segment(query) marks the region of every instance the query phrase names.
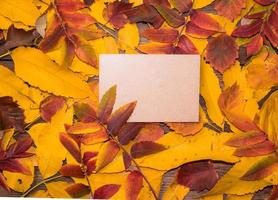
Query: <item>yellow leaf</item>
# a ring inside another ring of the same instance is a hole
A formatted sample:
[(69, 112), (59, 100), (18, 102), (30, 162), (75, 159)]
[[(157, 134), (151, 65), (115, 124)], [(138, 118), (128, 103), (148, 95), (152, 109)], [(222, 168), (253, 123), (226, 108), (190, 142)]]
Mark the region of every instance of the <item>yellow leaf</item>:
[(3, 173), (4, 175), (7, 179), (7, 183), (10, 188), (18, 192), (24, 192), (28, 189), (29, 189), (32, 183), (33, 183), (34, 175), (34, 165), (32, 156), (27, 158), (24, 158), (20, 159), (20, 162), (25, 166), (23, 167), (27, 167), (31, 173), (31, 175), (25, 175), (21, 173), (16, 173), (5, 171)]
[(32, 0), (23, 0), (25, 1), (19, 0), (12, 0), (14, 1), (6, 0), (1, 0), (0, 3), (0, 15), (4, 16), (15, 22), (21, 22), (25, 24), (30, 26), (34, 26), (37, 18), (40, 16), (40, 13), (34, 4), (33, 4)]
[(193, 9), (203, 8), (204, 7), (212, 3), (214, 0), (194, 0), (193, 3)]
[(219, 82), (217, 77), (214, 72), (212, 67), (208, 64), (205, 62), (204, 58), (201, 58), (201, 85), (200, 90), (201, 94), (204, 98), (206, 103), (208, 114), (213, 122), (214, 122), (219, 125), (220, 125), (224, 122), (223, 121), (224, 118), (218, 105), (218, 99), (221, 93), (221, 90), (219, 86)]
[(10, 142), (14, 133), (14, 128), (10, 129), (3, 130), (3, 137), (1, 139), (1, 149), (6, 150), (6, 149)]
[(118, 35), (118, 39), (119, 47), (120, 49), (125, 51), (125, 53), (129, 54), (133, 54), (138, 52), (135, 49), (139, 44), (140, 39), (139, 32), (138, 28), (136, 24), (131, 24), (129, 23), (119, 30)]
[(176, 183), (172, 183), (170, 186), (169, 185), (163, 195), (162, 200), (179, 200), (184, 199), (185, 195), (186, 196), (190, 189), (189, 188), (182, 185)]
[(91, 97), (91, 98), (96, 100), (95, 96), (89, 88), (88, 84), (81, 80), (76, 74), (69, 70), (58, 65), (52, 61), (43, 53), (39, 50), (32, 48), (28, 48), (20, 47), (13, 51), (12, 56), (15, 63), (15, 69), (16, 75), (23, 79), (25, 81), (32, 85), (41, 89), (55, 94), (56, 95), (79, 98)]
[(30, 195), (32, 198), (50, 198), (51, 197), (47, 191), (45, 190), (40, 190), (36, 191)]
[(5, 67), (1, 65), (0, 66), (0, 96), (9, 96), (13, 97), (13, 99), (17, 101), (21, 108), (24, 109), (24, 114), (26, 118), (25, 120), (27, 123), (32, 121), (39, 117), (39, 104), (42, 99), (42, 97), (38, 98), (36, 95), (36, 98), (31, 98), (35, 96), (32, 96), (29, 94), (33, 92), (38, 89), (31, 88), (33, 89), (30, 88), (20, 79), (11, 71)]
[(47, 183), (45, 184), (49, 194), (52, 198), (71, 198), (71, 197), (65, 190), (69, 185), (70, 187), (70, 183), (62, 181), (54, 181), (56, 182)]
[(60, 142), (59, 137), (60, 132), (65, 132), (64, 124), (71, 124), (72, 122), (73, 111), (72, 108), (67, 110), (66, 105), (60, 110), (52, 117), (51, 122), (47, 123), (40, 123), (33, 126), (29, 131), (29, 133), (33, 139), (36, 146), (37, 146), (36, 151), (40, 172), (44, 179), (52, 176), (58, 172), (61, 167), (64, 160), (66, 156), (66, 150)]
[(240, 158), (233, 156), (234, 148), (225, 145), (223, 144), (234, 135), (230, 133), (223, 133), (219, 134), (207, 128), (203, 128), (199, 133), (194, 136), (183, 137), (177, 134), (171, 134), (169, 137), (169, 133), (165, 135), (155, 142), (159, 144), (165, 145), (167, 149), (158, 153), (145, 156), (136, 160), (139, 165), (145, 167), (149, 167), (154, 169), (163, 170), (167, 170), (178, 167), (182, 164), (193, 161), (207, 159), (220, 160), (233, 163), (238, 161)]
[(253, 194), (247, 194), (245, 195), (240, 195), (242, 196), (238, 195), (227, 195), (227, 200), (251, 200), (253, 196)]
[(223, 200), (223, 195), (216, 195), (212, 196), (202, 197), (201, 200)]
[(105, 5), (105, 1), (103, 0), (96, 0), (90, 7), (90, 15), (96, 19), (99, 23), (106, 24), (107, 26), (106, 21), (103, 16), (103, 11), (106, 6)]
[(117, 54), (119, 53), (116, 41), (113, 37), (103, 37), (105, 38), (96, 39), (98, 40), (91, 41), (91, 43), (93, 46), (97, 55), (102, 54)]

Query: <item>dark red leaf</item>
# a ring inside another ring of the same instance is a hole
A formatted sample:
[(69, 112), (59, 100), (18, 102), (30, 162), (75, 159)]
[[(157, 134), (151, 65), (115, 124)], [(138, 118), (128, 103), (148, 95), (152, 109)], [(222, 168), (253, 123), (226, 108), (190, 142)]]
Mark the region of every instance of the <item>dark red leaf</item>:
[(125, 11), (125, 13), (131, 23), (144, 22), (152, 24), (155, 27), (153, 28), (158, 28), (162, 25), (164, 21), (162, 17), (160, 15), (155, 8), (150, 5), (144, 4), (134, 7), (127, 11)]
[(177, 46), (175, 50), (175, 53), (182, 54), (198, 54), (198, 50), (197, 49), (190, 39), (184, 35), (182, 35), (179, 40)]
[(0, 130), (3, 130), (8, 129), (13, 127), (18, 131), (23, 131), (24, 129), (24, 122), (25, 116), (24, 118), (23, 110), (20, 108), (19, 107), (17, 103), (13, 101), (12, 97), (4, 96), (6, 97), (0, 97)]
[(180, 184), (190, 188), (190, 190), (200, 192), (206, 189), (209, 190), (215, 185), (219, 178), (217, 173), (212, 162), (210, 161), (198, 161), (196, 162), (188, 163), (181, 166), (178, 172), (177, 177), (177, 182)]
[(229, 146), (236, 147), (242, 147), (257, 144), (265, 141), (267, 138), (264, 132), (246, 132), (248, 133), (243, 133), (235, 136), (228, 140), (225, 144)]
[(278, 185), (274, 185), (272, 188), (271, 193), (267, 200), (277, 200), (278, 198)]
[(33, 141), (31, 137), (29, 136), (22, 138), (18, 140), (14, 143), (8, 147), (7, 152), (7, 156), (10, 157), (16, 157), (14, 156), (19, 155), (21, 154), (26, 152), (24, 151), (27, 151), (32, 145)]
[(83, 158), (81, 159), (83, 159), (83, 163), (86, 164), (87, 164), (88, 161), (92, 158), (96, 157), (98, 154), (98, 152), (88, 151), (90, 152), (86, 152), (83, 154)]
[(269, 22), (270, 21), (268, 21), (264, 23), (263, 33), (264, 33), (266, 37), (267, 37), (274, 47), (277, 47), (278, 45), (278, 32), (274, 30), (277, 28), (272, 27)]
[(40, 105), (40, 112), (42, 119), (48, 122), (50, 121), (52, 117), (56, 114), (56, 112), (63, 108), (63, 107), (65, 104), (65, 99), (63, 97), (53, 96), (49, 96), (43, 100)]
[(67, 133), (60, 133), (60, 140), (61, 142), (64, 146), (76, 160), (76, 161), (80, 163), (81, 161), (81, 154), (80, 149), (78, 145), (74, 139), (70, 137)]
[(103, 14), (106, 19), (117, 29), (119, 29), (123, 27), (128, 21), (128, 19), (126, 15), (124, 13), (132, 8), (132, 3), (126, 3), (122, 1), (118, 1), (118, 0), (111, 3), (109, 3), (106, 9), (104, 9)]
[(201, 11), (193, 10), (191, 13), (190, 17), (190, 21), (193, 23), (197, 26), (203, 29), (211, 31), (219, 32), (223, 31), (222, 30), (218, 22), (211, 17), (207, 14), (206, 13)]
[(75, 183), (71, 185), (64, 190), (72, 197), (75, 198), (79, 198), (90, 193), (90, 189), (89, 186), (87, 186), (81, 183)]
[(190, 34), (195, 34), (203, 37), (207, 37), (213, 35), (217, 33), (216, 31), (208, 30), (202, 28), (198, 26), (191, 21), (189, 21), (186, 25), (186, 32)]
[(263, 20), (261, 19), (257, 19), (259, 20), (255, 20), (253, 23), (245, 25), (242, 25), (238, 27), (232, 32), (232, 36), (237, 37), (247, 38), (252, 36), (258, 33), (259, 32), (260, 32), (261, 27), (263, 23)]
[(137, 200), (137, 198), (141, 189), (143, 188), (143, 178), (142, 174), (138, 171), (132, 171), (128, 176), (127, 178), (126, 197), (127, 200)]
[(147, 29), (142, 32), (142, 36), (150, 40), (163, 43), (174, 43), (177, 39), (179, 35), (179, 32), (177, 30), (173, 29), (157, 29), (149, 28), (151, 29)]
[(236, 58), (238, 57), (237, 46), (235, 42), (234, 38), (231, 37), (225, 34), (222, 34), (218, 36), (210, 40), (209, 40), (208, 44), (206, 48), (206, 60), (217, 70), (222, 73), (231, 67), (231, 65), (235, 63)]
[(110, 199), (115, 194), (116, 194), (121, 186), (116, 184), (106, 184), (108, 185), (104, 185), (95, 190), (93, 199)]
[(124, 145), (128, 144), (129, 142), (130, 141), (136, 137), (140, 130), (143, 126), (145, 124), (141, 123), (126, 123), (120, 130), (118, 136), (119, 142)]
[(132, 160), (131, 156), (127, 153), (125, 152), (123, 152), (123, 160), (125, 168), (126, 169), (128, 169), (130, 167)]
[(143, 142), (139, 142), (132, 145), (130, 152), (132, 157), (135, 158), (139, 158), (148, 155), (157, 153), (166, 149), (163, 145), (155, 143), (156, 142), (148, 141), (141, 141)]
[(250, 14), (249, 14), (245, 16), (244, 17), (244, 18), (249, 19), (260, 19), (264, 16), (266, 12), (265, 11), (261, 11), (261, 12)]
[(0, 170), (13, 172), (22, 173), (26, 175), (31, 175), (31, 174), (30, 170), (23, 165), (18, 159), (7, 159), (5, 160), (0, 160)]
[(67, 165), (63, 165), (59, 172), (64, 176), (66, 176), (78, 178), (84, 178), (84, 173), (83, 173), (81, 168), (80, 165), (70, 164), (65, 164)]
[(155, 8), (159, 13), (165, 20), (169, 25), (175, 28), (177, 28), (184, 24), (185, 22), (185, 18), (177, 13), (176, 11), (167, 7), (166, 7), (156, 4), (153, 5)]
[(87, 163), (86, 165), (87, 167), (86, 173), (89, 175), (90, 175), (94, 172), (92, 171), (95, 171), (96, 167), (96, 159), (90, 159)]
[(109, 131), (113, 134), (115, 134), (119, 132), (119, 131), (127, 121), (133, 112), (135, 108), (136, 104), (136, 102), (132, 102), (132, 103), (127, 104), (121, 107), (112, 114), (109, 118), (107, 122), (107, 127)]
[(243, 157), (251, 157), (265, 155), (269, 154), (275, 151), (276, 149), (275, 144), (270, 141), (265, 141), (260, 143), (247, 146), (244, 146), (237, 149), (236, 150), (234, 153), (235, 156)]
[(255, 2), (261, 5), (266, 6), (273, 4), (275, 1), (276, 0), (254, 0)]

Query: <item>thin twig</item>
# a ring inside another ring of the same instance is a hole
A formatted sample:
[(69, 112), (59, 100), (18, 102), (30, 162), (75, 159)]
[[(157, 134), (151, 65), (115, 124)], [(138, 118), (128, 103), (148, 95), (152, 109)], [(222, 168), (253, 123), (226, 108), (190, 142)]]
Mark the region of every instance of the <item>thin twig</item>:
[(5, 53), (1, 55), (0, 54), (0, 59), (11, 54), (11, 52), (9, 51)]
[(56, 180), (57, 179), (63, 177), (62, 175), (58, 175), (58, 176), (51, 177), (47, 179), (45, 179), (35, 185), (26, 191), (26, 192), (21, 195), (21, 197), (26, 197), (28, 194), (41, 185), (50, 181)]

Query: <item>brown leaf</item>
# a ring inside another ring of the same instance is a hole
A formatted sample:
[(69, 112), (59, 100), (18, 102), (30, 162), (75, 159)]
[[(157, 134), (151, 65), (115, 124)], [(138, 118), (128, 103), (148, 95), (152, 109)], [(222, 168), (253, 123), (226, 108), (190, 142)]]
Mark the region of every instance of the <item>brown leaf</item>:
[(235, 63), (236, 58), (238, 57), (237, 46), (234, 39), (226, 34), (222, 34), (218, 36), (209, 40), (208, 44), (206, 48), (206, 60), (217, 70), (222, 73), (231, 67), (231, 65)]
[(239, 134), (233, 137), (226, 142), (225, 143), (226, 145), (234, 147), (242, 147), (257, 144), (263, 142), (267, 139), (266, 134), (263, 132), (249, 132), (245, 133)]
[(163, 24), (164, 20), (153, 6), (145, 4), (144, 4), (134, 7), (127, 11), (125, 11), (125, 13), (131, 23), (143, 22), (152, 24), (154, 27), (155, 28), (159, 28)]
[(115, 194), (116, 194), (121, 186), (122, 185), (114, 184), (107, 184), (105, 185), (104, 185), (96, 189), (94, 193), (94, 197), (92, 198), (97, 199), (110, 199)]
[(107, 120), (110, 116), (112, 112), (114, 104), (115, 104), (116, 94), (116, 85), (114, 86), (112, 86), (103, 96), (99, 105), (98, 116), (99, 121), (104, 124), (107, 123)]
[(136, 102), (132, 102), (132, 103), (127, 104), (121, 107), (117, 110), (108, 118), (107, 123), (107, 127), (109, 131), (113, 134), (115, 134), (119, 132), (119, 131), (127, 121), (133, 112), (135, 108), (136, 104)]
[(159, 13), (165, 20), (169, 25), (175, 28), (177, 28), (184, 24), (185, 22), (185, 18), (177, 13), (176, 11), (167, 7), (162, 6), (157, 4), (153, 5), (155, 8)]
[(65, 100), (63, 97), (55, 96), (49, 96), (43, 100), (40, 105), (40, 114), (43, 120), (50, 122), (51, 118), (56, 114), (56, 112), (63, 108), (63, 105), (64, 107), (66, 101)]
[(170, 0), (170, 4), (180, 12), (183, 13), (188, 12), (191, 8), (193, 4), (192, 0)]
[(81, 161), (81, 154), (80, 149), (78, 145), (74, 139), (70, 137), (67, 133), (60, 133), (60, 141), (68, 151), (76, 160), (76, 161), (80, 163)]
[(128, 19), (126, 15), (124, 13), (132, 8), (132, 3), (127, 3), (120, 1), (117, 0), (107, 5), (107, 9), (106, 7), (103, 12), (104, 18), (105, 18), (115, 27), (113, 28), (119, 29), (123, 27), (128, 21)]
[(13, 101), (12, 97), (4, 96), (5, 97), (0, 97), (0, 130), (3, 130), (8, 129), (13, 127), (18, 131), (23, 131), (24, 129), (24, 122), (25, 116), (24, 118), (23, 110), (20, 108), (19, 107), (17, 103)]
[(143, 178), (142, 174), (138, 171), (132, 171), (128, 176), (127, 178), (126, 197), (127, 200), (136, 200), (138, 196), (140, 191), (143, 187)]
[(166, 149), (163, 145), (150, 141), (141, 141), (143, 142), (138, 142), (132, 145), (130, 152), (132, 157), (134, 158), (138, 158), (143, 157), (147, 155), (153, 154), (157, 153)]
[(66, 176), (78, 178), (84, 178), (84, 173), (82, 171), (81, 167), (79, 165), (71, 164), (65, 164), (67, 165), (63, 165), (59, 172), (64, 176)]
[(277, 156), (269, 156), (262, 159), (253, 165), (241, 178), (242, 180), (249, 181), (259, 180), (264, 178), (268, 176), (274, 172), (278, 169), (278, 160)]
[(135, 138), (143, 126), (145, 124), (141, 123), (126, 123), (120, 130), (118, 135), (118, 139), (120, 143), (124, 145), (128, 144), (131, 140)]
[(217, 0), (214, 6), (218, 13), (218, 14), (222, 15), (226, 17), (232, 21), (238, 16), (240, 15), (242, 9), (246, 7), (246, 0)]
[(76, 198), (81, 198), (81, 197), (90, 193), (90, 189), (89, 186), (87, 186), (81, 183), (75, 183), (71, 185), (65, 189), (66, 191), (71, 197)]
[(13, 26), (15, 25), (11, 25), (8, 30), (6, 42), (1, 45), (0, 46), (0, 54), (6, 53), (9, 50), (16, 47), (26, 45), (31, 45), (36, 36), (36, 34), (34, 30), (32, 30), (26, 31), (22, 29), (18, 29)]
[(217, 173), (212, 162), (210, 161), (198, 161), (196, 162), (188, 163), (181, 166), (178, 172), (177, 177), (177, 182), (180, 184), (190, 188), (190, 190), (200, 192), (206, 189), (209, 190), (215, 185), (219, 178)]
[(239, 147), (241, 148), (236, 149), (233, 155), (241, 157), (251, 157), (265, 155), (269, 154), (275, 151), (276, 149), (275, 145), (273, 142), (269, 141), (265, 141), (263, 142), (247, 146)]
[(167, 125), (177, 133), (182, 135), (184, 136), (193, 135), (199, 132), (203, 127), (203, 123), (199, 122), (194, 122), (192, 123), (167, 123)]
[(150, 28), (148, 29), (147, 29), (142, 32), (142, 36), (148, 39), (156, 42), (167, 43), (173, 43), (177, 40), (179, 33), (177, 30), (173, 29), (165, 29), (167, 28), (157, 29)]

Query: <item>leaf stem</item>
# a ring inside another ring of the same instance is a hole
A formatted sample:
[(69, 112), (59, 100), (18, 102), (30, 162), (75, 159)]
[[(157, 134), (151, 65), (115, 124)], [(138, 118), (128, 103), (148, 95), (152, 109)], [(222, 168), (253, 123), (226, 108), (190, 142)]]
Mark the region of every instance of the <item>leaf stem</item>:
[(0, 59), (11, 54), (11, 52), (9, 51), (5, 53), (1, 55), (0, 54)]
[(21, 197), (25, 197), (35, 189), (41, 185), (50, 181), (51, 181), (55, 180), (64, 176), (60, 175), (56, 175), (58, 176), (54, 176), (47, 179), (45, 179), (35, 185), (27, 190), (26, 192), (21, 195)]

